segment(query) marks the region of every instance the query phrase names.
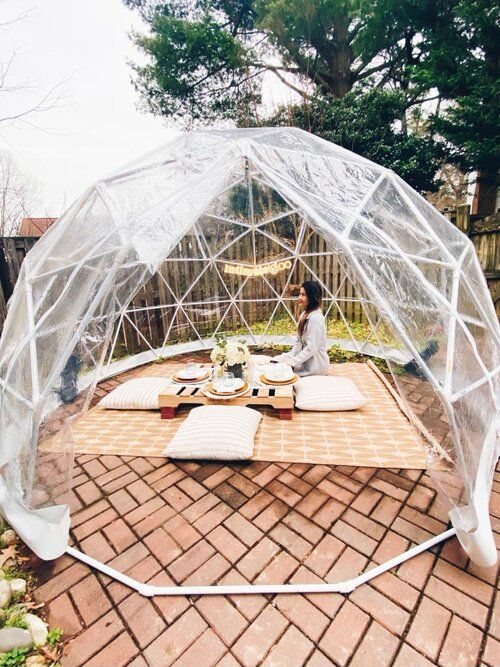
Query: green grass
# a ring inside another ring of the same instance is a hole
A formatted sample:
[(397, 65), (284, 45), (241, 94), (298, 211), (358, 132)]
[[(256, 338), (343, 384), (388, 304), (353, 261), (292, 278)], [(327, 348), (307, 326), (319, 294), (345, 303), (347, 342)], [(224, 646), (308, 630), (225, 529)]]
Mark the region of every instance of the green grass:
[[(24, 579), (27, 583), (27, 593), (13, 596), (11, 603), (6, 609), (0, 609), (0, 628), (16, 627), (27, 630), (28, 625), (25, 619), (26, 612), (38, 608), (33, 603), (33, 589), (36, 582), (34, 574), (27, 563), (26, 550), (20, 542), (16, 544), (15, 552), (9, 560), (14, 562), (9, 567), (3, 566), (0, 570), (5, 579)], [(61, 636), (63, 631), (55, 627), (49, 631), (48, 643), (52, 647), (51, 652), (54, 656), (52, 661), (47, 661), (47, 656), (45, 651), (36, 647), (26, 648), (17, 648), (7, 652), (0, 653), (0, 667), (12, 667), (25, 665), (26, 657), (40, 655), (46, 659), (47, 667), (61, 667), (58, 658), (62, 651)], [(11, 527), (0, 518), (0, 525), (2, 531)], [(40, 612), (32, 611), (38, 616), (44, 620)]]
[(60, 641), (63, 634), (63, 630), (59, 628), (53, 628), (48, 632), (47, 639), (47, 643), (52, 646), (56, 644)]
[(0, 627), (17, 627), (23, 629), (27, 629), (27, 624), (24, 619), (24, 615), (27, 610), (25, 605), (17, 603), (14, 599), (14, 603), (4, 609), (0, 610)]
[[(362, 342), (367, 341), (376, 345), (380, 342), (381, 344), (396, 348), (400, 347), (399, 341), (397, 341), (383, 325), (378, 326), (377, 335), (374, 334), (369, 323), (365, 322), (350, 322), (349, 325), (352, 334), (357, 341)], [(296, 326), (290, 319), (284, 318), (276, 318), (271, 323), (266, 332), (267, 320), (255, 323), (249, 326), (255, 335), (261, 335), (265, 333), (268, 335), (287, 335), (296, 333)], [(327, 322), (327, 334), (329, 338), (351, 340), (351, 335), (348, 328), (343, 320), (337, 320), (329, 319)], [(228, 333), (236, 335), (248, 335), (248, 331), (245, 326)]]
[[(398, 349), (402, 346), (397, 339), (390, 333), (384, 325), (380, 324), (377, 330), (377, 335), (374, 334), (369, 323), (365, 322), (349, 322), (349, 326), (354, 338), (361, 343), (366, 341), (375, 345), (381, 344)], [(268, 319), (255, 322), (250, 325), (250, 329), (256, 337), (264, 334), (271, 336), (292, 335), (296, 334), (296, 326), (291, 318), (284, 316), (280, 313), (267, 328)], [(351, 335), (348, 328), (343, 320), (327, 319), (327, 334), (329, 338), (344, 340), (351, 340)], [(168, 346), (191, 341), (196, 339), (194, 332), (190, 327), (186, 327), (185, 331), (177, 331), (174, 336), (167, 341)], [(231, 322), (227, 321), (228, 329), (220, 329), (221, 333), (225, 333), (229, 336), (248, 336), (250, 331), (244, 326), (231, 327)], [(112, 361), (123, 359), (131, 355), (121, 342), (115, 349)], [(203, 337), (210, 337), (213, 330), (218, 323), (214, 322), (212, 328), (205, 326), (199, 334)]]
[(0, 667), (12, 667), (21, 666), (25, 664), (26, 657), (30, 649), (28, 648), (14, 648), (13, 650), (0, 654)]

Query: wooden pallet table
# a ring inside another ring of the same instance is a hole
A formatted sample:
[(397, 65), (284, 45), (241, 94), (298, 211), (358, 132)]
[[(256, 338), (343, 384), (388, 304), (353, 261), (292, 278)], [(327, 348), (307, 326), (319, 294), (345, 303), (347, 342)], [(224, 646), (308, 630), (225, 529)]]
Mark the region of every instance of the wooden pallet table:
[(159, 403), (162, 419), (171, 419), (175, 417), (176, 410), (180, 405), (189, 404), (231, 405), (244, 406), (266, 405), (274, 407), (278, 412), (280, 419), (291, 420), (294, 405), (293, 396), (293, 386), (279, 387), (253, 387), (243, 396), (227, 400), (210, 399), (203, 394), (203, 387), (197, 387), (181, 385), (167, 386), (159, 395)]

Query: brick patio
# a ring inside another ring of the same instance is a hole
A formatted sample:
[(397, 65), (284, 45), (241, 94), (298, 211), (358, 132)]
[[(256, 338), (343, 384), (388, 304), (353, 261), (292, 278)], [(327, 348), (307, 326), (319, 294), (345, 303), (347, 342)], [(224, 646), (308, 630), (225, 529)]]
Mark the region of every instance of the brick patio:
[[(141, 581), (157, 584), (263, 583), (337, 581), (349, 578), (446, 529), (447, 519), (426, 472), (253, 462), (240, 464), (176, 463), (163, 459), (79, 455), (75, 462), (71, 540), (78, 548)], [(161, 667), (165, 666), (300, 665), (440, 665), (452, 667), (500, 664), (500, 611), (497, 568), (482, 571), (469, 564), (455, 538), (401, 565), (395, 572), (386, 573), (347, 596), (337, 594), (211, 597), (193, 599), (159, 597), (147, 599), (66, 556), (39, 569), (38, 596), (46, 602), (51, 624), (65, 628), (67, 638), (71, 636), (63, 666), (110, 667), (124, 665)], [(500, 531), (500, 475), (497, 471), (491, 509), (497, 535)], [(130, 372), (101, 385), (98, 396), (130, 376)], [(435, 409), (420, 391), (421, 412)]]

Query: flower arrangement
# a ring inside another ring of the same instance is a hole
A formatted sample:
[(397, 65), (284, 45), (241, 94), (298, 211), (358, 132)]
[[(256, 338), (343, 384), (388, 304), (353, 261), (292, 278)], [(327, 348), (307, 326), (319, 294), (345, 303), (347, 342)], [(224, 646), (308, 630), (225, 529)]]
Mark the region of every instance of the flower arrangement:
[(211, 353), (211, 359), (213, 363), (218, 365), (227, 369), (236, 369), (235, 377), (250, 357), (250, 352), (244, 340), (232, 341), (228, 341), (225, 334), (217, 334), (215, 338), (216, 340), (216, 345)]

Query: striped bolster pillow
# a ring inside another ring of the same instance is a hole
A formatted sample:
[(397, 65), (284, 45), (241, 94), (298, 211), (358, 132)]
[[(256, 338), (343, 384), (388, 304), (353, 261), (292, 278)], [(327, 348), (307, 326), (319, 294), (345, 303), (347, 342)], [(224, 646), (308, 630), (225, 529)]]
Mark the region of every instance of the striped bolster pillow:
[(159, 409), (158, 398), (159, 392), (171, 383), (168, 377), (144, 377), (133, 379), (125, 382), (112, 391), (98, 403), (101, 407), (110, 409), (135, 410)]
[(302, 378), (294, 385), (295, 393), (295, 404), (298, 409), (314, 411), (341, 411), (354, 410), (363, 407), (367, 402), (365, 398), (359, 391), (354, 383), (351, 379), (327, 376), (307, 376)]
[(164, 451), (164, 455), (171, 458), (186, 459), (232, 460), (242, 460), (250, 458), (253, 453), (255, 435), (262, 417), (258, 411), (246, 407), (232, 406), (207, 405), (192, 409), (188, 417), (181, 425), (173, 438)]

